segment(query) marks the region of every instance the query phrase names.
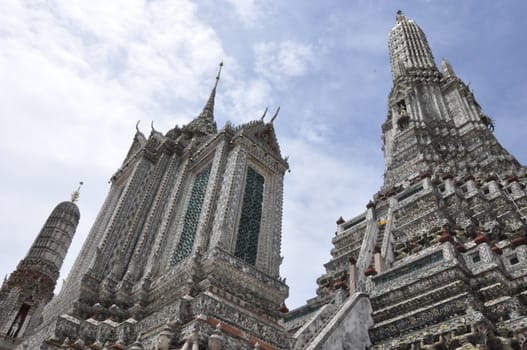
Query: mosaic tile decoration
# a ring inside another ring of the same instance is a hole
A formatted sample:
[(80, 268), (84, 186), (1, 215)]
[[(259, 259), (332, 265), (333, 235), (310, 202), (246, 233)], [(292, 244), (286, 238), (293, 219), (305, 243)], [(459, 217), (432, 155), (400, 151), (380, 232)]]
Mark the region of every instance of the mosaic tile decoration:
[(185, 258), (189, 256), (192, 251), (193, 246), (201, 212), (206, 191), (211, 170), (211, 165), (210, 165), (197, 175), (195, 179), (187, 209), (185, 214), (182, 232), (173, 257), (170, 264), (175, 265)]
[(250, 264), (255, 265), (257, 254), (258, 243), (262, 213), (264, 184), (265, 180), (263, 176), (250, 167), (247, 172), (246, 183), (239, 225), (235, 252), (235, 256), (240, 258)]

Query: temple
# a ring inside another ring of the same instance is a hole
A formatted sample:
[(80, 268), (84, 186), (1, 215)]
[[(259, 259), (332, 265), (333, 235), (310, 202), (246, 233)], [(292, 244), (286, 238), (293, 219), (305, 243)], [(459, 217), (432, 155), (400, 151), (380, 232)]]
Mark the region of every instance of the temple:
[(138, 128), (124, 161), (112, 177), (109, 193), (59, 294), (52, 296), (59, 270), (79, 220), (79, 210), (73, 202), (64, 202), (55, 208), (27, 255), (0, 290), (0, 349), (195, 350), (271, 350), (458, 349), (521, 350), (527, 348), (527, 170), (495, 139), (493, 120), (485, 114), (467, 85), (457, 76), (449, 62), (443, 59), (439, 70), (422, 29), (399, 11), (388, 39), (393, 85), (388, 97), (388, 113), (381, 129), (385, 162), (384, 184), (366, 205), (365, 211), (351, 218), (338, 218), (330, 260), (324, 265), (325, 273), (317, 279), (317, 295), (304, 305), (290, 312), (284, 303), (289, 291), (280, 274), (281, 254), (283, 179), (289, 163), (281, 154), (273, 123), (279, 110), (267, 122), (265, 116), (238, 126), (228, 123), (218, 131), (213, 113), (222, 64), (205, 108), (188, 124), (163, 133), (153, 128), (147, 137)]

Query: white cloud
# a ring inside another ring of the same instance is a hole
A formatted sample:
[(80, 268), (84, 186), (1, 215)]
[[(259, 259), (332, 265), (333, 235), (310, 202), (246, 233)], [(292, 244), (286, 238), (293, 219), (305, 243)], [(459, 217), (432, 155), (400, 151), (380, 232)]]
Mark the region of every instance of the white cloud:
[(310, 118), (303, 120), (299, 127), (299, 135), (304, 139), (309, 142), (313, 144), (320, 144), (331, 140), (331, 135), (332, 137), (335, 131), (323, 122), (324, 118), (320, 117), (317, 121)]
[(266, 80), (256, 78), (254, 79), (250, 79), (245, 82), (241, 81), (237, 81), (234, 86), (227, 90), (222, 98), (225, 110), (227, 114), (226, 117), (231, 121), (237, 123), (245, 123), (252, 120), (258, 119), (262, 114), (265, 107), (273, 104), (273, 99), (271, 95), (272, 88)]
[(311, 45), (288, 40), (280, 42), (265, 42), (254, 45), (255, 67), (255, 71), (260, 75), (265, 77), (278, 85), (288, 78), (299, 77), (305, 74), (307, 70), (314, 60), (314, 54)]
[[(330, 260), (331, 240), (336, 230), (336, 220), (341, 216), (348, 219), (359, 214), (365, 210), (365, 204), (379, 188), (379, 177), (365, 175), (378, 173), (381, 169), (376, 169), (360, 156), (360, 148), (350, 149), (341, 149), (337, 152), (331, 152), (308, 140), (296, 139), (286, 139), (281, 141), (282, 149), (286, 150), (290, 156), (291, 173), (286, 175), (284, 216), (283, 220), (283, 249), (282, 254), (285, 258), (281, 273), (287, 278), (288, 285), (295, 287), (290, 289), (289, 306), (298, 306), (315, 295), (316, 286), (315, 279), (324, 273), (323, 264)], [(345, 161), (347, 158), (356, 160), (352, 162)], [(309, 255), (309, 261), (305, 260)]]
[[(1, 116), (16, 116), (16, 120), (6, 119), (12, 132), (0, 141), (5, 149), (16, 143), (17, 135), (30, 133), (32, 142), (12, 149), (16, 152), (35, 158), (54, 156), (58, 159), (66, 157), (84, 159), (92, 153), (107, 154), (111, 144), (103, 141), (81, 150), (76, 139), (89, 141), (90, 135), (99, 134), (100, 139), (110, 141), (113, 137), (130, 138), (126, 133), (111, 133), (113, 128), (130, 128), (139, 119), (162, 119), (171, 114), (169, 108), (175, 99), (198, 101), (206, 91), (199, 83), (207, 76), (212, 76), (219, 57), (224, 56), (220, 42), (214, 31), (196, 18), (195, 7), (186, 0), (146, 2), (140, 1), (126, 2), (127, 6), (87, 2), (60, 1), (48, 6), (25, 6), (13, 1), (3, 10), (1, 20), (6, 19), (10, 25), (2, 28), (0, 64), (5, 70), (1, 87), (4, 96), (10, 96), (9, 102), (0, 107)], [(71, 139), (72, 148), (68, 150), (60, 149), (65, 139)], [(61, 127), (61, 137), (57, 139), (55, 131)], [(49, 146), (35, 148), (35, 143)], [(80, 130), (86, 135), (79, 135)]]
[(238, 15), (241, 22), (245, 25), (250, 27), (258, 25), (263, 16), (265, 12), (263, 4), (265, 2), (258, 0), (226, 0), (234, 9)]

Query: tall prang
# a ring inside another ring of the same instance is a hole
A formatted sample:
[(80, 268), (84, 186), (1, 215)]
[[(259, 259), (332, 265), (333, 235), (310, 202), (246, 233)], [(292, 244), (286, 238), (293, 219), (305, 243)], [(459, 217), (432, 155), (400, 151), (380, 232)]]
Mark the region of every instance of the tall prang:
[(46, 304), (52, 299), (54, 291), (64, 259), (71, 243), (80, 218), (80, 212), (75, 202), (79, 197), (78, 190), (73, 193), (71, 201), (66, 201), (59, 204), (54, 208), (35, 240), (25, 258), (21, 260), (16, 269), (4, 282), (0, 291), (0, 349), (13, 349), (18, 344), (42, 322), (42, 312)]
[(398, 13), (396, 25), (391, 30), (389, 44), (393, 86), (388, 98), (388, 117), (382, 127), (383, 133), (386, 172), (384, 182), (384, 189), (402, 184), (414, 174), (421, 172), (427, 172), (477, 175), (482, 174), (499, 173), (505, 177), (519, 169), (520, 165), (506, 150), (501, 147), (492, 134), (494, 126), (491, 118), (483, 113), (473, 94), (464, 82), (457, 77), (448, 61), (442, 60), (442, 73), (438, 70), (424, 34), (414, 21), (406, 18), (402, 13)]
[(483, 112), (470, 89), (455, 73), (451, 65), (443, 59), (438, 70), (424, 33), (414, 21), (407, 18), (399, 11), (390, 34), (389, 45), (393, 85), (388, 97), (388, 115), (382, 126), (383, 149), (385, 160), (384, 184), (368, 204), (365, 212), (348, 220), (339, 218), (330, 261), (325, 264), (326, 273), (317, 279), (317, 295), (304, 306), (285, 315), (285, 323), (295, 341), (294, 349), (341, 349), (353, 343), (352, 349), (471, 349), (523, 349), (527, 344), (527, 301), (525, 291), (527, 287), (527, 220), (526, 169), (500, 145), (493, 134), (493, 120)]
[(236, 127), (229, 123), (218, 131), (214, 117), (214, 106), (221, 66), (215, 84), (202, 112), (186, 126), (173, 128), (164, 134), (153, 128), (147, 138), (138, 128), (123, 164), (112, 177), (109, 193), (60, 292), (45, 308), (41, 325), (22, 345), (30, 348), (57, 349), (205, 349), (283, 349), (289, 346), (289, 337), (279, 322), (289, 290), (279, 275), (281, 235), (283, 177), (289, 165), (281, 155), (274, 129), (273, 118), (267, 123), (264, 117)]

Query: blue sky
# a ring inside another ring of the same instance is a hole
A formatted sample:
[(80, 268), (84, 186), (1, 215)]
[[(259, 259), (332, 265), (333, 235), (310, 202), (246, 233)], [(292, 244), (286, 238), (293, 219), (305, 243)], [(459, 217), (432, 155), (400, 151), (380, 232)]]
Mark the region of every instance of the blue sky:
[(336, 219), (342, 215), (346, 220), (360, 213), (382, 183), (383, 161), (379, 128), (386, 115), (386, 99), (391, 86), (387, 39), (398, 8), (415, 20), (425, 32), (437, 62), (444, 56), (471, 87), (484, 112), (495, 119), (497, 139), (523, 164), (527, 163), (525, 140), (527, 136), (527, 56), (525, 44), (527, 3), (523, 1), (450, 0), (406, 1), (203, 0), (195, 3), (188, 0), (64, 1), (34, 1), (2, 0), (0, 19), (0, 119), (3, 131), (0, 140), (0, 227), (0, 272), (2, 276), (14, 270), (55, 205), (68, 198), (81, 179), (85, 184), (80, 198), (81, 222), (62, 271), (64, 278), (109, 189), (108, 180), (124, 158), (133, 136), (137, 119), (142, 130), (148, 134), (151, 122), (163, 133), (194, 118), (201, 110), (213, 84), (219, 60), (225, 63), (216, 101), (216, 118), (220, 128), (228, 119), (236, 124), (259, 118), (266, 107), (282, 109), (275, 124), (283, 154), (290, 156), (291, 172), (286, 175), (283, 227), (282, 272), (290, 287), (289, 307), (297, 306), (315, 295), (316, 278), (323, 273), (323, 263), (328, 261)]

